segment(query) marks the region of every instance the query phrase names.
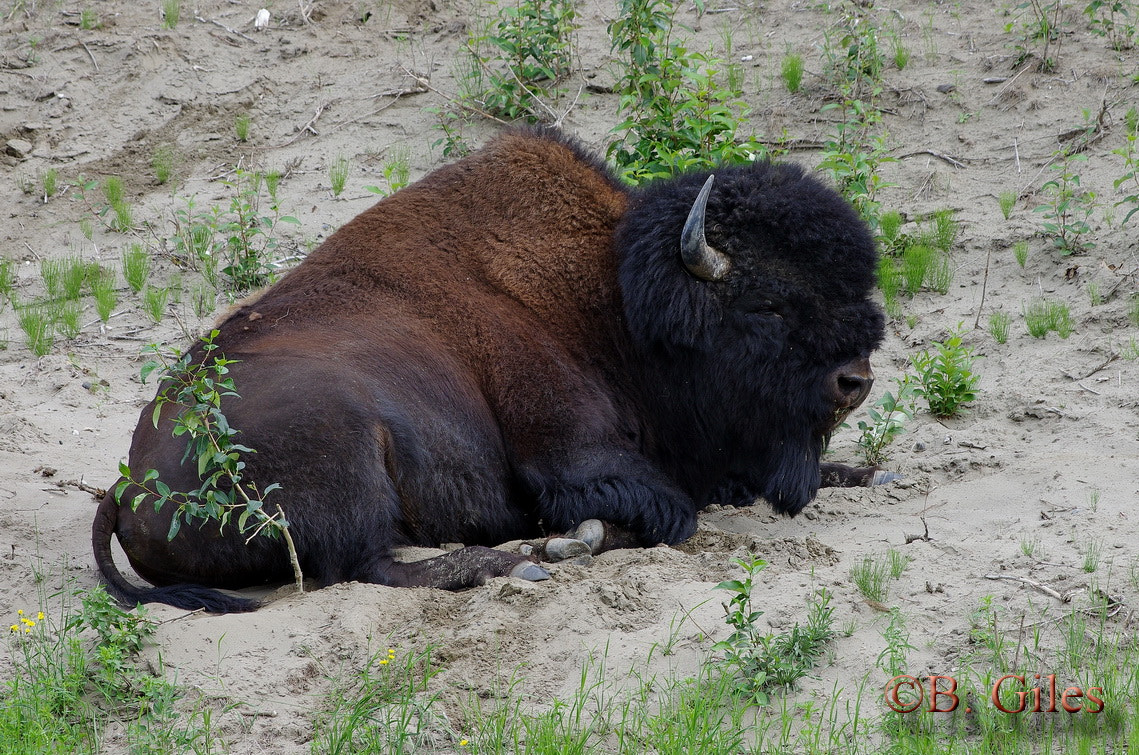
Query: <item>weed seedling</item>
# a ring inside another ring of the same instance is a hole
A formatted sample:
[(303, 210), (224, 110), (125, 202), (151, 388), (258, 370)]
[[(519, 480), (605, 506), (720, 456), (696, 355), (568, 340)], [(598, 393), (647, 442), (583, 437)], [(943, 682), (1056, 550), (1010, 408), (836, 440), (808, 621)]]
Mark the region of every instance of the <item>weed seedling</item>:
[(880, 561), (867, 556), (850, 568), (850, 578), (862, 596), (867, 599), (882, 603), (887, 599), (889, 590), (887, 581), (890, 575), (890, 566), (885, 560)]
[(1139, 293), (1134, 293), (1130, 298), (1128, 304), (1128, 316), (1132, 324), (1139, 328)]
[(151, 164), (155, 177), (159, 184), (165, 184), (169, 181), (173, 174), (175, 159), (175, 154), (173, 148), (169, 145), (162, 145), (156, 148), (151, 160)]
[(896, 580), (900, 578), (909, 564), (914, 559), (892, 548), (887, 550), (887, 562), (890, 577)]
[(736, 562), (746, 571), (744, 579), (721, 582), (716, 588), (734, 594), (725, 607), (725, 621), (732, 630), (728, 638), (715, 644), (714, 649), (723, 653), (720, 663), (729, 671), (739, 690), (752, 705), (766, 705), (770, 700), (769, 693), (773, 687), (790, 685), (808, 673), (820, 658), (825, 647), (835, 636), (830, 594), (823, 590), (811, 604), (806, 626), (795, 625), (789, 632), (773, 635), (763, 632), (756, 624), (763, 611), (754, 609), (752, 598), (756, 575), (767, 565), (763, 559), (753, 556)]
[(1003, 344), (1007, 342), (1010, 330), (1011, 322), (1011, 316), (1007, 313), (1002, 311), (992, 312), (989, 318), (988, 325), (989, 332), (999, 344)]
[(162, 9), (163, 27), (167, 29), (174, 29), (177, 25), (180, 19), (181, 11), (181, 0), (163, 0)]
[(166, 287), (162, 287), (148, 286), (143, 293), (143, 308), (146, 313), (155, 324), (160, 323), (168, 301), (170, 289)]
[(804, 68), (802, 56), (795, 53), (788, 52), (784, 56), (781, 62), (781, 77), (784, 85), (788, 92), (792, 93), (796, 93), (800, 90), (802, 82)]
[(1042, 213), (1044, 220), (1043, 227), (1046, 234), (1051, 237), (1056, 248), (1065, 256), (1085, 252), (1096, 245), (1085, 238), (1092, 232), (1089, 220), (1096, 207), (1096, 193), (1082, 189), (1079, 174), (1075, 169), (1075, 163), (1086, 161), (1087, 157), (1085, 153), (1069, 154), (1065, 146), (1056, 152), (1058, 160), (1050, 167), (1059, 174), (1056, 178), (1043, 185), (1043, 193), (1050, 199), (1035, 209)]
[(80, 297), (84, 283), (88, 277), (88, 265), (79, 258), (75, 257), (69, 257), (61, 260), (62, 270), (61, 279), (63, 296), (68, 300), (76, 300)]
[(81, 314), (81, 309), (78, 301), (66, 301), (60, 306), (56, 322), (56, 326), (58, 333), (68, 340), (74, 340), (78, 335), (82, 327), (80, 322)]
[(932, 342), (936, 352), (925, 350), (911, 357), (911, 362), (917, 371), (922, 386), (914, 391), (925, 398), (931, 413), (938, 417), (950, 417), (956, 415), (966, 403), (973, 401), (976, 397), (976, 388), (980, 377), (971, 370), (974, 359), (972, 347), (964, 346), (961, 338), (961, 324), (944, 342)]
[(1055, 331), (1063, 338), (1067, 338), (1074, 330), (1068, 305), (1063, 303), (1040, 299), (1031, 302), (1025, 306), (1024, 311), (1025, 324), (1029, 334), (1036, 338), (1043, 338), (1048, 332)]
[(40, 186), (45, 203), (50, 198), (55, 196), (58, 191), (58, 172), (55, 168), (51, 168), (40, 175)]
[(1082, 566), (1083, 571), (1087, 573), (1094, 573), (1098, 568), (1101, 556), (1102, 547), (1100, 542), (1093, 539), (1088, 542), (1084, 552), (1084, 558)]
[(15, 284), (15, 262), (5, 257), (0, 257), (0, 306), (6, 301), (12, 300)]
[(28, 348), (36, 357), (42, 357), (50, 352), (54, 344), (53, 325), (53, 320), (47, 308), (38, 304), (29, 304), (17, 308), (17, 317), (20, 327), (24, 331)]
[(64, 259), (43, 259), (40, 264), (40, 272), (47, 296), (52, 299), (63, 297), (64, 287), (64, 274), (68, 267)]
[(251, 116), (246, 113), (242, 113), (235, 116), (234, 123), (234, 129), (237, 140), (241, 142), (245, 142), (249, 140), (251, 125)]
[(896, 395), (887, 391), (867, 412), (871, 422), (859, 421), (857, 426), (861, 433), (858, 441), (858, 445), (867, 464), (871, 466), (880, 464), (887, 460), (885, 449), (904, 431), (904, 424), (913, 417), (914, 387), (908, 375), (902, 378), (894, 378), (898, 388)]
[(1095, 307), (1104, 304), (1104, 298), (1101, 289), (1095, 281), (1087, 283), (1086, 289), (1091, 306)]
[(94, 9), (84, 9), (80, 10), (79, 27), (84, 30), (93, 30), (100, 27), (101, 23), (97, 14)]
[(150, 257), (143, 248), (141, 244), (133, 243), (129, 249), (122, 254), (122, 269), (124, 277), (131, 290), (137, 293), (141, 291), (146, 284), (150, 269)]
[(1028, 241), (1019, 241), (1014, 244), (1013, 250), (1015, 258), (1018, 264), (1021, 268), (1025, 268), (1029, 250)]
[(338, 197), (344, 191), (350, 170), (350, 163), (349, 159), (343, 156), (337, 156), (329, 165), (329, 173), (330, 185), (333, 196)]
[(1009, 190), (1001, 193), (998, 199), (1000, 208), (1002, 215), (1005, 220), (1009, 219), (1017, 201), (1017, 192)]
[(92, 292), (95, 299), (96, 312), (103, 323), (107, 323), (118, 301), (118, 297), (115, 285), (114, 271), (100, 268), (99, 272), (91, 278), (91, 284)]

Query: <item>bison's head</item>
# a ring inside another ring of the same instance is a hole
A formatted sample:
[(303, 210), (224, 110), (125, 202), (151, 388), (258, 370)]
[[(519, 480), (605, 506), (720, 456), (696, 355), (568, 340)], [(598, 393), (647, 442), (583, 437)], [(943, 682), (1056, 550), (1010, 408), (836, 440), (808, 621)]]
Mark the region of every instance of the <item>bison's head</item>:
[(883, 335), (883, 314), (871, 299), (877, 257), (869, 230), (842, 197), (795, 166), (764, 164), (716, 170), (714, 181), (707, 173), (688, 175), (639, 189), (617, 234), (624, 311), (639, 365), (639, 383), (663, 457), (702, 503), (727, 480), (737, 489), (765, 497), (780, 512), (795, 514), (813, 498), (819, 485), (819, 459), (830, 433), (868, 394), (873, 377), (868, 357)]

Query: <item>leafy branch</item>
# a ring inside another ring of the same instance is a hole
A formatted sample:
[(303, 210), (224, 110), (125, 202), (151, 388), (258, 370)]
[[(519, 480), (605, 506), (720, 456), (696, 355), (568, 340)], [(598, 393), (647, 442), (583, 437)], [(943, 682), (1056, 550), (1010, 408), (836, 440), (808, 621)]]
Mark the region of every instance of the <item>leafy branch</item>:
[(124, 479), (114, 489), (119, 504), (126, 489), (131, 483), (145, 491), (134, 496), (130, 504), (134, 511), (149, 496), (153, 496), (156, 513), (169, 501), (177, 506), (167, 537), (172, 540), (178, 533), (183, 523), (216, 521), (221, 531), (236, 517), (236, 527), (248, 544), (256, 535), (281, 536), (285, 541), (298, 590), (303, 592), (302, 575), (296, 550), (283, 509), (278, 503), (272, 513), (266, 509), (265, 498), (280, 486), (275, 482), (261, 490), (244, 476), (246, 465), (241, 456), (255, 451), (233, 440), (240, 431), (230, 426), (220, 407), (223, 397), (239, 398), (227, 366), (235, 362), (217, 353), (217, 329), (202, 338), (202, 355), (200, 361), (194, 361), (192, 353), (166, 350), (154, 343), (142, 350), (156, 357), (144, 364), (139, 373), (143, 381), (157, 369), (165, 369), (159, 381), (166, 386), (156, 398), (152, 421), (156, 429), (164, 408), (169, 403), (179, 408), (172, 431), (174, 437), (187, 436), (187, 445), (181, 463), (194, 458), (201, 486), (197, 490), (175, 491), (160, 479), (158, 469), (148, 469), (139, 480), (126, 463), (120, 463), (119, 472)]

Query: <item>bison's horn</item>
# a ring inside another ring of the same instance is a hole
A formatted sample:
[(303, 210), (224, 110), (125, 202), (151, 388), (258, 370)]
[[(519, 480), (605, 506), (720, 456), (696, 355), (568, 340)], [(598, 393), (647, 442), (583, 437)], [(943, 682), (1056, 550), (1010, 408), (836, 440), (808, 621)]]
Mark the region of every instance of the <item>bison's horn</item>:
[(682, 260), (691, 274), (703, 280), (714, 281), (722, 279), (730, 270), (731, 264), (729, 257), (708, 244), (704, 235), (706, 207), (715, 175), (710, 175), (704, 185), (690, 211), (682, 232), (681, 247)]

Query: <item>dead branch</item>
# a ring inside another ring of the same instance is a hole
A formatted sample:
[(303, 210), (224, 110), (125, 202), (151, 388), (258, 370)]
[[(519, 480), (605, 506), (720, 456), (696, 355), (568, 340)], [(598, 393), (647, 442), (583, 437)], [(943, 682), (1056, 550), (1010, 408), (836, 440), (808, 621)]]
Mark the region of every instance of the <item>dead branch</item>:
[(1061, 594), (1054, 589), (1043, 584), (1027, 578), (1013, 575), (1005, 575), (992, 574), (983, 576), (990, 580), (1004, 580), (1018, 582), (1033, 588), (1044, 594), (1054, 598), (1058, 600), (1062, 603), (1069, 603), (1072, 597), (1070, 593)]

